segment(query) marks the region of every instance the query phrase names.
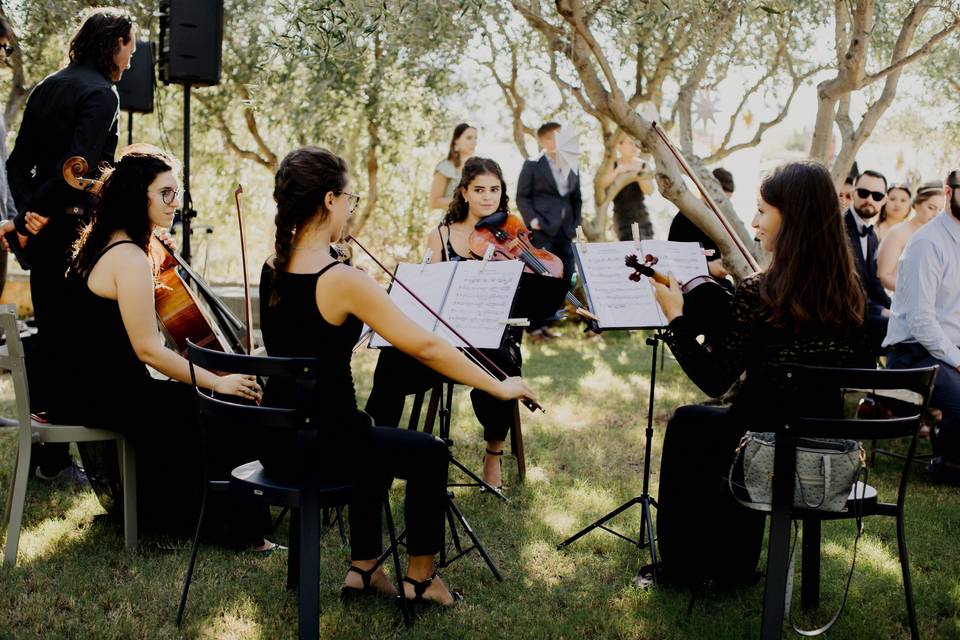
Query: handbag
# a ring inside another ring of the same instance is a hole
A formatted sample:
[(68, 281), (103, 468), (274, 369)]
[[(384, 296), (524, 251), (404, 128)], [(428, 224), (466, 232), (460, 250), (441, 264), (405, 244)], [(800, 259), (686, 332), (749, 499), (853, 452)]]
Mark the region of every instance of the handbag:
[[(865, 465), (865, 453), (860, 441), (845, 439), (798, 438), (796, 446), (796, 479), (794, 487), (793, 507), (832, 512), (843, 512), (851, 490)], [(728, 483), (735, 498), (743, 505), (753, 509), (770, 511), (772, 506), (775, 441), (776, 434), (769, 432), (748, 432), (744, 436), (736, 450), (728, 476)], [(739, 464), (743, 467), (743, 486), (750, 500), (743, 500), (742, 493), (735, 490), (734, 476)]]

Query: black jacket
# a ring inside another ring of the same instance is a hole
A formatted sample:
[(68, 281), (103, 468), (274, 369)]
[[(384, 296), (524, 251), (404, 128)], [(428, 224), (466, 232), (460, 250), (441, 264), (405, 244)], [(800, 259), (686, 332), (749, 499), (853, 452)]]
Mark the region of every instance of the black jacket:
[(858, 271), (867, 299), (869, 316), (879, 316), (883, 309), (889, 309), (891, 305), (891, 300), (882, 285), (877, 274), (877, 252), (879, 241), (871, 226), (867, 235), (867, 255), (865, 260), (860, 241), (860, 236), (853, 212), (848, 209), (844, 216), (845, 227)]
[(539, 219), (542, 233), (548, 236), (555, 236), (562, 232), (565, 237), (572, 239), (575, 235), (576, 227), (580, 225), (582, 204), (579, 176), (571, 171), (568, 178), (570, 188), (565, 197), (560, 195), (547, 156), (543, 156), (538, 160), (528, 160), (524, 162), (518, 181), (516, 196), (516, 204), (528, 228), (534, 218)]
[(91, 167), (88, 176), (93, 178), (102, 162), (112, 163), (118, 142), (119, 97), (113, 83), (93, 67), (83, 64), (72, 64), (42, 80), (29, 96), (15, 146), (7, 162), (8, 180), (19, 214), (15, 219), (16, 228), (24, 235), (29, 235), (23, 219), (29, 210), (51, 218), (51, 224), (41, 232), (42, 236), (69, 207), (88, 207), (91, 203), (90, 196), (69, 187), (62, 178), (62, 165), (70, 156), (83, 156)]

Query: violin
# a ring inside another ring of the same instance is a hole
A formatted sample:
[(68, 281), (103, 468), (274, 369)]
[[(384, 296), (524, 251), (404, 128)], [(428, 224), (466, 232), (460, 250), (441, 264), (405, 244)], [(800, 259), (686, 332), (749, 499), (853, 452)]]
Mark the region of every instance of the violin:
[[(699, 275), (679, 285), (684, 299), (683, 314), (699, 336), (703, 335), (707, 346), (715, 345), (726, 334), (731, 322), (733, 294), (710, 275)], [(645, 276), (669, 287), (671, 282), (668, 276), (652, 267), (659, 261), (655, 256), (647, 254), (642, 264), (636, 254), (626, 256), (625, 261), (626, 266), (634, 269), (634, 273), (629, 274), (629, 279), (638, 283)]]
[[(521, 260), (524, 265), (524, 271), (541, 275), (562, 278), (564, 274), (562, 259), (547, 250), (535, 247), (531, 241), (531, 234), (519, 216), (512, 215), (505, 211), (498, 211), (477, 222), (469, 238), (469, 248), (472, 255), (478, 259), (484, 258), (490, 246), (494, 247), (490, 260)], [(578, 314), (595, 323), (598, 319), (568, 290), (565, 299), (572, 304)]]
[[(210, 349), (239, 353), (244, 352), (244, 344), (238, 333), (244, 326), (186, 262), (156, 237), (152, 235), (148, 249), (156, 267), (155, 305), (157, 316), (164, 333), (180, 354), (186, 357), (188, 340)], [(67, 184), (76, 189), (97, 195), (103, 185), (103, 181), (81, 177), (88, 172), (88, 163), (84, 158), (77, 156), (68, 159), (63, 165), (62, 174)], [(193, 281), (208, 304), (212, 313), (206, 312), (197, 295), (182, 276), (181, 271)]]

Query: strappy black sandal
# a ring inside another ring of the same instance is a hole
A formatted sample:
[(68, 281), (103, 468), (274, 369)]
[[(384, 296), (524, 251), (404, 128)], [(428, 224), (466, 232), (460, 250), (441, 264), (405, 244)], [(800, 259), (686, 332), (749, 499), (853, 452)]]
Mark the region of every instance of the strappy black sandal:
[(394, 594), (386, 593), (377, 589), (371, 585), (372, 576), (378, 567), (367, 570), (351, 565), (348, 570), (348, 573), (353, 572), (358, 574), (361, 578), (363, 586), (362, 588), (358, 588), (345, 585), (341, 586), (340, 597), (342, 602), (352, 601), (358, 598), (373, 595), (388, 598), (395, 597)]
[[(502, 479), (502, 462), (503, 450), (498, 452), (494, 452), (487, 448), (485, 449), (486, 455), (497, 457), (499, 458), (499, 460), (501, 471), (501, 484), (493, 487), (497, 491), (502, 493), (503, 488)], [(487, 491), (486, 486), (480, 485), (480, 491), (483, 492)], [(482, 459), (483, 464), (485, 464), (485, 456), (483, 456)]]
[(438, 601), (425, 599), (423, 595), (433, 582), (438, 575), (435, 570), (430, 577), (422, 581), (418, 581), (408, 576), (403, 577), (403, 582), (411, 584), (414, 590), (414, 597), (407, 600), (411, 603), (418, 606), (427, 605), (434, 605), (444, 607), (448, 607), (452, 606), (463, 599), (462, 592), (455, 590), (449, 590), (454, 602), (449, 605), (444, 605)]

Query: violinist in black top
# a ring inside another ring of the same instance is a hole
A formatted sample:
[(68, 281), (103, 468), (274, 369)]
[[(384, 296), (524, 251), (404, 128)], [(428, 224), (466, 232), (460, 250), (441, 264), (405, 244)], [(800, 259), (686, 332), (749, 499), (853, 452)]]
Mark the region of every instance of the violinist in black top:
[[(432, 262), (473, 259), (469, 246), (470, 236), (479, 220), (499, 211), (507, 211), (508, 197), (500, 167), (493, 160), (473, 156), (464, 164), (461, 179), (442, 223), (429, 234), (427, 242)], [(397, 425), (402, 415), (405, 396), (429, 388), (442, 378), (396, 350), (387, 348), (381, 350), (366, 410), (378, 424)], [(486, 450), (483, 460), (483, 480), (494, 487), (502, 488), (501, 464), (504, 442), (514, 421), (514, 404), (497, 399), (480, 389), (475, 389), (470, 393), (475, 413), (483, 427)], [(499, 349), (480, 350), (508, 375), (520, 375), (522, 362), (520, 348), (523, 331), (517, 327), (507, 327)]]
[[(405, 508), (409, 562), (405, 579), (405, 597), (451, 605), (455, 598), (434, 572), (434, 560), (442, 542), (448, 454), (445, 443), (423, 432), (372, 426), (370, 418), (357, 408), (350, 363), (352, 350), (364, 322), (406, 354), (446, 377), (481, 390), (503, 401), (535, 396), (521, 378), (513, 377), (498, 382), (443, 339), (426, 331), (402, 313), (378, 284), (362, 271), (332, 259), (329, 244), (340, 239), (343, 227), (360, 198), (350, 192), (345, 160), (319, 147), (306, 147), (287, 154), (276, 173), (274, 196), (277, 203), (275, 255), (264, 264), (261, 281), (261, 320), (265, 345), (271, 356), (308, 356), (321, 358), (325, 365), (313, 412), (319, 431), (315, 450), (305, 454), (321, 465), (327, 478), (349, 478), (355, 485), (349, 510), (352, 563), (341, 590), (344, 595), (367, 593), (396, 595), (382, 567), (372, 571), (381, 550), (381, 504), (394, 477), (407, 479)], [(263, 449), (260, 460), (270, 473), (289, 473), (294, 453), (291, 443), (277, 442)], [(268, 381), (264, 405), (287, 406), (294, 391), (285, 379)]]
[[(742, 281), (735, 291), (730, 332), (708, 347), (698, 342), (691, 320), (683, 316), (683, 300), (678, 283), (671, 278), (671, 287), (654, 282), (657, 298), (669, 322), (666, 340), (682, 368), (703, 391), (714, 397), (720, 396), (746, 371), (746, 378), (730, 408), (700, 405), (680, 407), (669, 422), (663, 445), (657, 515), (657, 535), (667, 581), (694, 584), (707, 580), (733, 584), (752, 581), (761, 548), (765, 514), (740, 506), (730, 494), (725, 480), (734, 451), (745, 430), (766, 431), (793, 398), (772, 384), (772, 368), (787, 363), (827, 366), (871, 366), (870, 350), (862, 331), (866, 304), (839, 212), (838, 198), (829, 173), (821, 164), (802, 162), (783, 165), (762, 181), (753, 224), (762, 247), (773, 255), (769, 268)], [(816, 398), (801, 398), (802, 403), (816, 402)]]

